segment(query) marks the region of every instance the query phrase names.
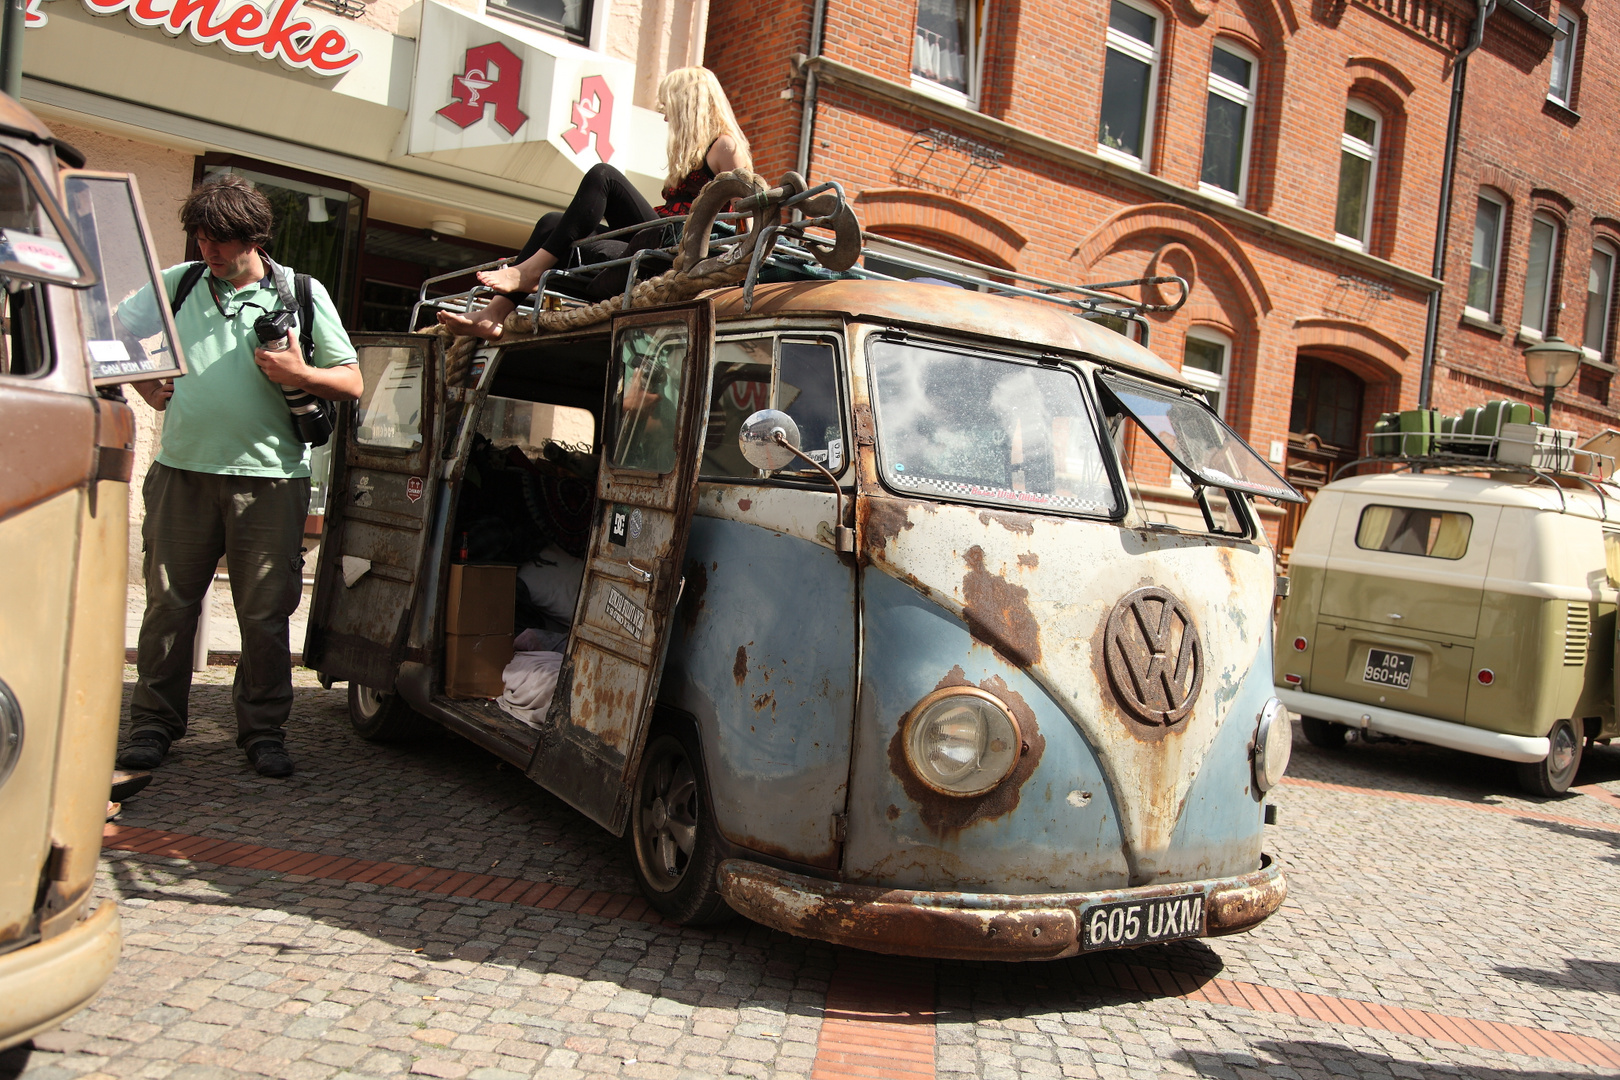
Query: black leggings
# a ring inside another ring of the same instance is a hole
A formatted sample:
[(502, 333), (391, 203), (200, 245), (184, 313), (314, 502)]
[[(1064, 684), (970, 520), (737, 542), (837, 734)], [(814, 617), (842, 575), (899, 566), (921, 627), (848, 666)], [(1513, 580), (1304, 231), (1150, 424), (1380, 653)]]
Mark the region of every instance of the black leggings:
[[(587, 172), (566, 211), (546, 213), (538, 222), (515, 261), (522, 262), (542, 249), (551, 254), (559, 267), (566, 267), (573, 245), (595, 234), (658, 221), (657, 212), (615, 167), (600, 162)], [(620, 292), (627, 282), (628, 266), (601, 272), (587, 289), (590, 299), (599, 299)], [(661, 246), (665, 226), (661, 223), (633, 234), (623, 255), (614, 257), (627, 257), (637, 251)], [(528, 294), (521, 292), (500, 293), (515, 304), (523, 304)]]

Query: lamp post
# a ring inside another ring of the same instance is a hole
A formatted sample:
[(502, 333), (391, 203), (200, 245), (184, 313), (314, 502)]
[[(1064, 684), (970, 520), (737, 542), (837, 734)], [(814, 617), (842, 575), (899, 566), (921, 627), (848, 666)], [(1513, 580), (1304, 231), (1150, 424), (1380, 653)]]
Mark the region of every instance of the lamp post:
[(1551, 427), (1551, 408), (1557, 390), (1569, 384), (1578, 370), (1583, 353), (1581, 349), (1556, 335), (1550, 335), (1541, 342), (1524, 349), (1523, 358), (1529, 382), (1544, 392), (1544, 421)]

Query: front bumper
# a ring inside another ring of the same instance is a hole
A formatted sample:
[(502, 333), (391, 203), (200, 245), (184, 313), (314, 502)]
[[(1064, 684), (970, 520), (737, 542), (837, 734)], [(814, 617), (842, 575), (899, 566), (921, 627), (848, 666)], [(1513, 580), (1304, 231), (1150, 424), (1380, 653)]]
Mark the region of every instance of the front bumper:
[(881, 953), (972, 960), (1035, 960), (1068, 957), (1079, 952), (1080, 911), (1083, 905), (1199, 892), (1205, 896), (1208, 937), (1247, 931), (1277, 910), (1286, 895), (1286, 880), (1277, 861), (1263, 855), (1261, 869), (1242, 876), (1099, 892), (1022, 895), (898, 890), (837, 883), (791, 873), (742, 859), (726, 860), (718, 870), (720, 892), (733, 908), (750, 919), (791, 934)]
[(0, 1050), (13, 1046), (41, 1031), (54, 1026), (90, 1002), (111, 974), (121, 952), (120, 918), (116, 904), (104, 899), (90, 916), (60, 934), (0, 956)]

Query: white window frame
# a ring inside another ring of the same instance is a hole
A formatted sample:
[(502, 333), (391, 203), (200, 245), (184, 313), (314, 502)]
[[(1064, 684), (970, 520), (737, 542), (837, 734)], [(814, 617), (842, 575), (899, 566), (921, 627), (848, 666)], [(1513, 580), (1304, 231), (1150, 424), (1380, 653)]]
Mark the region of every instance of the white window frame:
[[(1493, 324), (1496, 320), (1495, 308), (1498, 298), (1503, 257), (1503, 240), (1507, 215), (1507, 202), (1490, 189), (1481, 189), (1477, 192), (1477, 199), (1494, 204), (1498, 209), (1496, 236), (1489, 291), (1491, 310), (1480, 309), (1468, 303), (1468, 289), (1466, 283), (1464, 291), (1465, 305), (1465, 314)], [(1477, 201), (1476, 214), (1471, 234), (1477, 231)], [(1470, 253), (1470, 279), (1473, 263), (1473, 251), (1471, 246)]]
[[(1566, 108), (1574, 108), (1572, 103), (1575, 80), (1575, 64), (1580, 25), (1578, 17), (1572, 13), (1561, 10), (1556, 21), (1557, 28), (1567, 31), (1565, 36), (1554, 41), (1552, 52), (1553, 59), (1552, 68), (1549, 74), (1549, 85), (1546, 96), (1550, 100)], [(1564, 86), (1560, 87), (1552, 80), (1557, 76), (1560, 52), (1562, 54)]]
[[(1369, 167), (1360, 238), (1335, 232), (1335, 242), (1358, 251), (1365, 251), (1370, 237), (1377, 191), (1377, 178), (1382, 136), (1384, 132), (1384, 118), (1375, 108), (1356, 99), (1347, 99), (1345, 107), (1346, 112), (1353, 112), (1374, 121), (1373, 141), (1369, 144), (1341, 130), (1340, 151), (1369, 161)], [(1337, 221), (1337, 201), (1335, 201), (1335, 226)]]
[(917, 13), (913, 18), (913, 55), (910, 87), (926, 95), (950, 104), (978, 110), (982, 84), (982, 72), (985, 42), (984, 25), (988, 24), (991, 0), (968, 0), (968, 36), (970, 44), (966, 56), (968, 67), (968, 89), (966, 93), (960, 92), (916, 72), (916, 49)]
[[(1111, 49), (1148, 65), (1148, 88), (1143, 131), (1141, 157), (1105, 145), (1099, 140), (1096, 145), (1098, 155), (1140, 171), (1146, 171), (1153, 147), (1154, 126), (1165, 20), (1165, 13), (1159, 8), (1132, 0), (1110, 0), (1110, 11), (1112, 2), (1118, 2), (1151, 17), (1154, 23), (1154, 39), (1151, 46), (1109, 26), (1105, 38), (1105, 53)], [(1105, 63), (1102, 91), (1105, 98), (1107, 92)], [(1099, 114), (1103, 103), (1099, 100)]]
[[(1527, 241), (1527, 257), (1524, 304), (1521, 314), (1520, 336), (1541, 341), (1546, 333), (1553, 307), (1554, 284), (1559, 261), (1559, 253), (1562, 231), (1560, 222), (1550, 214), (1538, 212), (1533, 215)], [(1534, 256), (1535, 233), (1537, 225), (1545, 225), (1551, 228), (1552, 234), (1547, 253), (1544, 289), (1541, 306), (1539, 327), (1531, 323), (1530, 297), (1529, 293), (1530, 277), (1534, 268), (1530, 261)]]
[(1219, 346), (1222, 351), (1222, 371), (1218, 374), (1201, 368), (1185, 366), (1185, 342), (1181, 374), (1183, 379), (1201, 390), (1214, 391), (1220, 395), (1220, 404), (1217, 413), (1223, 420), (1228, 418), (1230, 410), (1229, 385), (1232, 361), (1233, 341), (1228, 334), (1210, 327), (1198, 326), (1188, 330), (1186, 340)]
[[(1233, 192), (1200, 179), (1199, 188), (1201, 192), (1214, 198), (1241, 206), (1245, 203), (1253, 130), (1256, 92), (1254, 84), (1258, 82), (1260, 61), (1248, 50), (1226, 39), (1218, 39), (1212, 46), (1210, 70), (1207, 85), (1208, 93), (1218, 95), (1244, 107), (1245, 111), (1244, 128), (1241, 136), (1240, 165), (1237, 191)], [(1213, 49), (1221, 49), (1250, 63), (1250, 86), (1243, 87), (1215, 73), (1213, 63)], [(1208, 145), (1208, 105), (1206, 97), (1206, 116), (1204, 138), (1204, 150)], [(1202, 172), (1202, 155), (1199, 166)]]
[[(1585, 340), (1586, 326), (1584, 320), (1582, 330), (1583, 338), (1582, 347), (1583, 353), (1588, 359), (1603, 363), (1610, 363), (1607, 347), (1613, 335), (1614, 301), (1617, 271), (1620, 271), (1620, 251), (1610, 242), (1601, 239), (1594, 242), (1592, 255), (1603, 254), (1609, 258), (1609, 278), (1605, 292), (1602, 297), (1603, 313), (1601, 344), (1604, 348), (1594, 349)], [(1590, 289), (1590, 270), (1589, 266), (1588, 289), (1588, 309), (1592, 301)]]

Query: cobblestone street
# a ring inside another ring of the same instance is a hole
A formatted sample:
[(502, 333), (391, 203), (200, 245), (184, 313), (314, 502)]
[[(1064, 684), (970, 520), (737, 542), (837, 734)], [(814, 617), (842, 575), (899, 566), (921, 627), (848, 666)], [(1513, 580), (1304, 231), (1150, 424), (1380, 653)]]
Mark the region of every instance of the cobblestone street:
[(413, 1074), (476, 1080), (582, 1077), (1305, 1077), (1532, 1080), (1620, 1073), (1620, 747), (1589, 753), (1574, 795), (1544, 802), (1519, 796), (1510, 765), (1418, 745), (1358, 744), (1327, 754), (1299, 738), (1267, 846), (1289, 870), (1290, 897), (1280, 913), (1251, 934), (1028, 966), (899, 960), (833, 949), (739, 922), (690, 931), (660, 923), (636, 895), (620, 843), (479, 749), (448, 735), (409, 747), (373, 747), (350, 733), (343, 688), (323, 692), (303, 671), (288, 742), (300, 771), (286, 782), (256, 777), (233, 745), (227, 668), (213, 668), (193, 693), (193, 731), (109, 830), (99, 889), (123, 908), (124, 957), (102, 996), (58, 1030), (0, 1058), (0, 1076), (203, 1078), (260, 1075), (296, 1080)]

